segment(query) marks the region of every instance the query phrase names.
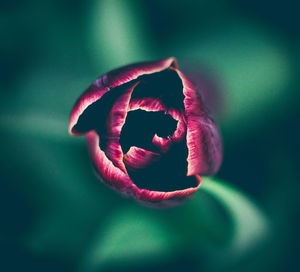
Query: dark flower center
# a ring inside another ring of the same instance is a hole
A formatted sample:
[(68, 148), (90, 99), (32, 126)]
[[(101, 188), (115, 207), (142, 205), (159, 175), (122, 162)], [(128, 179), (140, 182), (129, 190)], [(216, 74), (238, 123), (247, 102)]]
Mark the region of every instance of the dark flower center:
[(141, 81), (136, 87), (132, 95), (132, 99), (143, 99), (149, 97), (159, 99), (166, 108), (184, 109), (184, 103), (183, 105), (184, 96), (182, 91), (183, 87), (182, 83), (176, 72), (171, 70), (166, 70), (161, 72), (142, 76), (138, 79)]
[[(180, 190), (192, 187), (196, 187), (197, 183), (195, 177), (187, 177), (187, 160), (186, 160), (188, 153), (185, 140), (179, 143), (173, 143), (169, 151), (165, 154), (163, 154), (160, 160), (153, 162), (146, 167), (141, 169), (135, 169), (127, 168), (127, 172), (135, 184), (140, 188), (159, 191), (169, 191)], [(157, 112), (149, 112), (141, 110), (137, 110), (128, 112), (125, 123), (122, 129), (120, 140), (120, 144), (125, 155), (131, 146), (139, 147), (152, 152), (159, 152), (156, 146), (151, 142), (155, 132), (158, 136), (166, 138), (174, 133), (177, 123), (170, 115), (161, 111)]]
[(152, 139), (155, 133), (159, 136), (165, 138), (172, 135), (176, 129), (177, 121), (173, 119), (170, 115), (165, 113), (161, 111), (157, 112), (151, 112), (140, 110), (135, 110), (127, 113), (126, 121), (122, 129), (120, 139), (120, 143), (124, 154), (127, 153), (130, 147), (133, 146), (139, 147), (154, 152), (158, 152), (157, 148), (152, 144)]
[(197, 182), (195, 176), (186, 176), (187, 170), (187, 160), (186, 160), (188, 153), (185, 140), (181, 142), (173, 144), (169, 151), (165, 155), (164, 153), (159, 161), (154, 162), (145, 168), (135, 170), (135, 171), (127, 168), (127, 171), (130, 177), (133, 181), (139, 188), (157, 191), (162, 191), (167, 192), (177, 190), (181, 190), (197, 186)]

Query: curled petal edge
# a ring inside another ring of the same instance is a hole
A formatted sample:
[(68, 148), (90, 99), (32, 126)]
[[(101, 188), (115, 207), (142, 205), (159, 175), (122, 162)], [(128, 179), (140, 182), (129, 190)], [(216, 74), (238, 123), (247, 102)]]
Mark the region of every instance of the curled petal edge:
[(98, 134), (94, 131), (87, 132), (87, 139), (90, 155), (94, 164), (95, 169), (96, 173), (100, 180), (110, 187), (116, 190), (124, 195), (131, 196), (139, 201), (151, 203), (153, 204), (168, 200), (176, 202), (190, 197), (193, 193), (199, 189), (201, 182), (201, 178), (199, 175), (195, 175), (197, 182), (197, 186), (181, 190), (169, 191), (171, 192), (154, 191), (138, 188), (133, 182), (128, 175), (113, 165), (113, 164), (105, 155), (104, 151), (101, 150), (99, 146), (99, 138)]
[(186, 138), (188, 150), (188, 170), (187, 175), (190, 176), (198, 174), (212, 175), (216, 173), (220, 167), (222, 160), (222, 154), (223, 154), (221, 137), (215, 123), (212, 120), (207, 113), (202, 102), (201, 98), (190, 81), (186, 78), (182, 72), (175, 68), (169, 68), (176, 71), (182, 82), (183, 86), (185, 113), (186, 114), (187, 130)]
[(105, 153), (109, 159), (113, 162), (116, 167), (120, 168), (123, 172), (127, 173), (125, 166), (123, 162), (123, 152), (121, 146), (119, 142), (119, 138), (121, 133), (121, 130), (125, 122), (129, 105), (130, 98), (135, 86), (139, 83), (137, 82), (131, 86), (126, 90), (125, 90), (123, 94), (118, 97), (113, 106), (108, 116), (107, 122), (108, 134), (112, 136), (113, 140), (108, 141)]
[(88, 106), (92, 104), (98, 100), (106, 93), (111, 89), (136, 79), (140, 76), (153, 73), (160, 72), (171, 67), (177, 68), (177, 62), (175, 58), (171, 57), (158, 61), (154, 61), (137, 63), (122, 67), (111, 71), (103, 75), (96, 79), (93, 83), (79, 98), (75, 104), (72, 111), (70, 116), (69, 127), (69, 132), (71, 135), (78, 136), (86, 133), (78, 133), (73, 129), (77, 122), (80, 116), (85, 110)]
[(131, 146), (127, 153), (124, 156), (124, 162), (126, 166), (133, 170), (136, 169), (141, 169), (146, 167), (150, 164), (157, 161), (161, 158), (161, 154), (160, 154), (143, 149), (135, 146)]

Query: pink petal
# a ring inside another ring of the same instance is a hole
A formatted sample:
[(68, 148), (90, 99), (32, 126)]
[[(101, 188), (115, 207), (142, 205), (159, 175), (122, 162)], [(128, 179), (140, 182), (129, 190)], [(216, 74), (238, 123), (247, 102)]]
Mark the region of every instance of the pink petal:
[(70, 134), (75, 135), (80, 135), (84, 133), (78, 133), (74, 128), (78, 120), (80, 115), (84, 112), (87, 107), (92, 104), (98, 100), (107, 92), (111, 89), (118, 86), (122, 85), (128, 82), (136, 79), (142, 75), (150, 74), (162, 71), (170, 67), (177, 68), (177, 63), (175, 58), (169, 58), (158, 61), (154, 61), (138, 63), (122, 67), (111, 71), (107, 73), (96, 79), (94, 83), (88, 88), (86, 92), (82, 94), (76, 103), (71, 113), (69, 124), (69, 130)]
[(162, 104), (160, 100), (158, 99), (153, 98), (149, 97), (149, 98), (136, 99), (132, 99), (130, 102), (130, 105), (129, 110), (131, 111), (135, 110), (140, 109), (147, 111), (165, 111), (166, 109)]
[(83, 133), (77, 132), (74, 128), (77, 123), (79, 118), (86, 108), (98, 100), (106, 93), (110, 90), (108, 87), (103, 87), (102, 89), (98, 89), (96, 86), (92, 85), (87, 89), (87, 91), (82, 94), (74, 106), (70, 116), (69, 125), (69, 132), (71, 135), (78, 136), (85, 134), (85, 132)]
[(87, 139), (90, 155), (95, 167), (96, 173), (102, 182), (126, 196), (131, 196), (140, 201), (148, 203), (153, 205), (158, 204), (158, 206), (165, 205), (175, 205), (191, 196), (194, 192), (198, 190), (200, 186), (201, 180), (200, 176), (196, 175), (195, 178), (197, 182), (197, 186), (182, 190), (177, 190), (170, 192), (151, 191), (146, 189), (141, 189), (136, 186), (133, 182), (128, 175), (118, 168), (114, 166), (112, 162), (107, 158), (104, 152), (100, 149), (99, 144), (99, 137), (97, 133), (93, 131), (87, 132)]
[(158, 202), (169, 200), (177, 201), (178, 200), (184, 200), (190, 196), (196, 191), (199, 189), (201, 182), (201, 177), (198, 175), (194, 176), (197, 181), (197, 186), (195, 187), (190, 188), (182, 190), (178, 190), (170, 192), (151, 191), (149, 190), (144, 189), (140, 190), (138, 199), (142, 201), (151, 202), (153, 203)]
[(154, 162), (159, 160), (161, 156), (160, 154), (153, 152), (140, 148), (133, 146), (129, 149), (129, 150), (124, 156), (124, 162), (127, 168), (131, 169), (131, 170), (144, 168), (148, 166), (150, 164)]
[(205, 111), (204, 107), (200, 98), (191, 82), (178, 70), (174, 68), (170, 68), (177, 72), (183, 83), (184, 103), (187, 122), (187, 133), (186, 140), (187, 138), (188, 156), (187, 160), (188, 162), (188, 171), (187, 175), (189, 176), (197, 174), (213, 174), (220, 168), (222, 157), (222, 145), (220, 136), (215, 124)]
[(152, 143), (161, 151), (159, 152), (165, 153), (170, 149), (172, 142), (170, 138), (165, 138), (161, 137), (156, 134), (155, 134), (152, 140)]
[(184, 120), (183, 119), (179, 119), (181, 120), (178, 120), (177, 127), (174, 133), (171, 137), (171, 138), (173, 142), (178, 142), (182, 141), (186, 133), (186, 124)]
[(107, 157), (104, 152), (100, 149), (99, 144), (99, 135), (95, 131), (91, 131), (87, 133), (87, 141), (90, 155), (94, 165), (97, 172), (100, 176), (102, 181), (111, 187), (120, 191), (130, 190), (134, 185), (132, 181), (127, 174), (113, 164)]
[(181, 71), (183, 71), (186, 76), (192, 83), (196, 90), (200, 95), (205, 107), (215, 114), (219, 116), (222, 112), (224, 108), (224, 98), (220, 89), (221, 85), (218, 79), (214, 74), (208, 71), (201, 66), (197, 63), (186, 63)]
[(106, 122), (107, 126), (107, 131), (108, 135), (107, 138), (109, 137), (111, 138), (107, 142), (105, 153), (109, 159), (113, 162), (115, 166), (126, 172), (125, 166), (123, 162), (123, 152), (119, 140), (122, 128), (125, 122), (127, 113), (129, 106), (129, 102), (133, 91), (138, 82), (135, 82), (132, 86), (125, 90), (123, 94), (116, 100), (109, 114)]

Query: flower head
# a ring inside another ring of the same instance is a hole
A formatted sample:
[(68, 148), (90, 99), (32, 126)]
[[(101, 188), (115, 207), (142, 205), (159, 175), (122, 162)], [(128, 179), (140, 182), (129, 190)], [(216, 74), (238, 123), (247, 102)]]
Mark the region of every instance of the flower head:
[(90, 154), (97, 176), (106, 184), (123, 194), (131, 196), (139, 201), (166, 206), (172, 205), (183, 201), (199, 188), (201, 181), (200, 174), (209, 175), (215, 173), (220, 166), (222, 157), (222, 147), (220, 137), (215, 124), (206, 111), (200, 95), (191, 83), (178, 68), (175, 58), (169, 58), (157, 61), (138, 63), (119, 68), (109, 72), (96, 79), (92, 84), (80, 97), (73, 108), (70, 118), (69, 130), (72, 135), (86, 135)]

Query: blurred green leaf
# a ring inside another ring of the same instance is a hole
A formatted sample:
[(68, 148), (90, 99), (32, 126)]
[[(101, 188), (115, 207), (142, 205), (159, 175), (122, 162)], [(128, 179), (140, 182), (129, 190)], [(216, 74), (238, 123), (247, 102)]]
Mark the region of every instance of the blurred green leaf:
[(228, 214), (225, 208), (209, 194), (203, 190), (199, 189), (193, 196), (192, 199), (187, 201), (183, 205), (166, 210), (156, 211), (157, 214), (166, 220), (169, 225), (169, 227), (177, 236), (181, 243), (188, 247), (192, 244), (208, 245), (214, 247), (222, 246), (227, 243), (230, 237), (232, 229), (231, 222), (228, 217)]
[(226, 210), (232, 222), (233, 229), (231, 238), (228, 244), (223, 248), (219, 252), (221, 259), (226, 262), (235, 261), (239, 258), (246, 255), (250, 251), (262, 245), (270, 235), (270, 223), (268, 219), (261, 209), (249, 198), (242, 193), (227, 184), (211, 178), (203, 178), (203, 184), (201, 189), (214, 197)]
[(144, 24), (143, 15), (144, 10), (143, 10), (138, 1), (102, 0), (104, 1), (95, 1), (95, 5), (92, 7), (90, 17), (90, 30), (89, 35), (91, 56), (100, 67), (105, 67), (105, 72), (109, 69), (115, 68), (132, 62), (141, 61), (151, 58), (150, 52), (151, 40), (149, 32)]
[[(81, 267), (83, 271), (99, 271), (103, 269), (122, 268), (127, 269), (147, 264), (151, 265), (155, 262), (163, 262), (176, 256), (187, 255), (198, 261), (201, 266), (217, 270), (220, 264), (229, 266), (245, 257), (248, 252), (259, 247), (268, 235), (269, 228), (267, 219), (261, 210), (246, 196), (237, 190), (214, 179), (204, 178), (202, 188), (195, 194), (194, 199), (179, 207), (173, 209), (157, 210), (130, 205), (112, 214), (108, 221), (103, 224), (91, 241), (91, 247), (86, 253)], [(190, 249), (188, 254), (185, 249)]]
[(100, 271), (104, 268), (111, 267), (120, 267), (125, 268), (129, 266), (137, 266), (142, 264), (146, 261), (149, 263), (160, 261), (171, 255), (175, 250), (174, 245), (176, 246), (176, 240), (172, 233), (163, 220), (146, 209), (136, 207), (132, 208), (128, 207), (115, 212), (106, 223), (106, 228), (102, 228), (93, 239), (91, 247), (87, 252), (82, 267), (82, 271)]
[(35, 207), (38, 207), (38, 213), (29, 230), (24, 240), (27, 247), (36, 252), (43, 254), (49, 254), (53, 252), (73, 258), (77, 256), (81, 253), (89, 239), (90, 234), (93, 230), (99, 219), (105, 217), (105, 205), (109, 205), (113, 199), (111, 199), (100, 190), (99, 182), (94, 176), (89, 161), (88, 154), (78, 145), (73, 145), (46, 138), (32, 136), (28, 137), (23, 135), (13, 137), (16, 142), (13, 153), (31, 154), (24, 159), (23, 155), (17, 158), (14, 163), (21, 163), (25, 170), (25, 179), (22, 180), (22, 185), (30, 194)]
[(0, 113), (23, 116), (27, 114), (38, 117), (40, 115), (44, 118), (53, 119), (51, 118), (60, 119), (59, 122), (65, 122), (67, 129), (69, 115), (76, 100), (83, 91), (89, 86), (93, 79), (91, 76), (79, 71), (66, 71), (60, 68), (55, 68), (45, 65), (29, 71), (26, 77), (21, 77), (16, 84), (18, 86), (14, 92), (0, 93), (0, 104), (1, 106)]
[[(106, 217), (106, 206), (110, 205), (111, 211), (119, 198), (112, 192), (100, 184), (99, 180), (94, 176), (83, 137), (82, 139), (76, 139), (68, 135), (67, 125), (57, 119), (43, 116), (36, 113), (31, 115), (16, 116), (0, 116), (0, 126), (2, 136), (0, 145), (2, 152), (7, 155), (1, 157), (1, 167), (16, 170), (13, 174), (4, 171), (4, 180), (9, 186), (19, 191), (30, 200), (31, 206), (35, 208), (33, 217), (26, 233), (23, 238), (24, 245), (30, 250), (39, 254), (60, 254), (67, 258), (75, 258), (82, 254), (86, 244), (90, 242), (89, 238), (95, 227), (99, 228), (99, 220)], [(80, 146), (72, 144), (81, 142)]]
[[(42, 113), (24, 113), (23, 115), (11, 114), (0, 115), (0, 129), (11, 133), (18, 134), (18, 133), (25, 134), (24, 136), (31, 137), (29, 136), (37, 137), (46, 138), (54, 140), (71, 142), (67, 127), (67, 122), (63, 122), (60, 118), (54, 117), (50, 115), (48, 116)], [(73, 141), (74, 143), (79, 141)]]

